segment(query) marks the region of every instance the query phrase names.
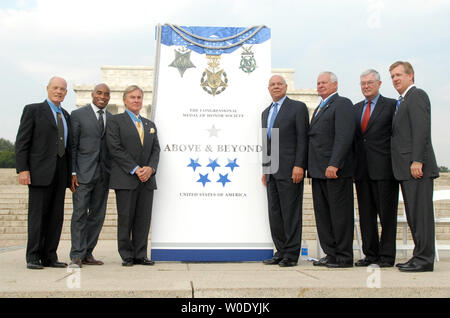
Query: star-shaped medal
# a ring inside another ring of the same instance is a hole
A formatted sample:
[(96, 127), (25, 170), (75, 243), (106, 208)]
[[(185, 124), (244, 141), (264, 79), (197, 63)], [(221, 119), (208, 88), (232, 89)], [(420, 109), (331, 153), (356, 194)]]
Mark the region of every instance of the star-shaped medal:
[(177, 68), (182, 78), (183, 76), (185, 71), (189, 68), (195, 68), (195, 66), (190, 60), (190, 55), (191, 51), (188, 51), (184, 53), (179, 51), (175, 50), (175, 58), (173, 62), (168, 66)]

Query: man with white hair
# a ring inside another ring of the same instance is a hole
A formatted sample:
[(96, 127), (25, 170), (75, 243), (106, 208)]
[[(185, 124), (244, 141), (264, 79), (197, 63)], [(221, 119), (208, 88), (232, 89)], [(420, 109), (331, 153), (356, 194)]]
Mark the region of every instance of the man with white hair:
[(347, 98), (339, 96), (337, 92), (338, 84), (336, 75), (331, 72), (321, 72), (317, 81), (317, 90), (322, 101), (313, 114), (310, 125), (309, 134), (308, 161), (308, 175), (312, 180), (312, 188), (314, 209), (317, 229), (321, 247), (327, 256), (313, 263), (316, 266), (326, 266), (332, 268), (353, 267), (353, 213), (354, 209), (353, 198), (353, 188), (354, 156), (353, 145), (355, 126), (353, 103)]
[(28, 237), (26, 255), (27, 269), (41, 269), (45, 267), (65, 268), (68, 264), (58, 261), (57, 253), (64, 217), (64, 202), (66, 189), (71, 183), (71, 139), (69, 113), (60, 106), (67, 93), (67, 82), (61, 77), (52, 77), (47, 86), (47, 99), (41, 103), (30, 104), (24, 107), (15, 143), (16, 159), (16, 169), (18, 174), (19, 184), (28, 185), (29, 191), (28, 224)]
[[(362, 239), (362, 247), (365, 258), (357, 261), (354, 266), (368, 266), (372, 264), (376, 264), (381, 267), (391, 267), (395, 264), (396, 244), (396, 230), (399, 186), (393, 175), (391, 160), (390, 139), (392, 131), (392, 121), (395, 110), (396, 100), (384, 97), (378, 92), (381, 86), (380, 75), (376, 70), (370, 69), (361, 74), (360, 79), (361, 90), (365, 99), (355, 105), (355, 115), (356, 131), (355, 136), (356, 156), (355, 182), (358, 201), (359, 216)], [(378, 233), (377, 215), (379, 217), (382, 230), (380, 237)]]

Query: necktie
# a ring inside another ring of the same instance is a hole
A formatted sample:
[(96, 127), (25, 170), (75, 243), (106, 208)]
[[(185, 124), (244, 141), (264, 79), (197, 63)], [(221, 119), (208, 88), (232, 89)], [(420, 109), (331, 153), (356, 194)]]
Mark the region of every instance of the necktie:
[(141, 122), (137, 121), (136, 120), (136, 124), (140, 139), (141, 143), (142, 146), (144, 142), (144, 132)]
[(105, 126), (104, 123), (103, 114), (105, 112), (101, 109), (96, 112), (99, 114), (98, 122), (100, 129), (101, 135), (103, 135)]
[(273, 107), (272, 115), (269, 120), (268, 130), (268, 134), (269, 140), (271, 137), (271, 130), (273, 126), (274, 122), (278, 112), (278, 103), (273, 103), (272, 107)]
[(323, 100), (319, 105), (319, 107), (315, 115), (313, 116), (316, 117), (326, 104)]
[(56, 115), (57, 115), (58, 137), (57, 144), (57, 148), (58, 156), (60, 157), (64, 156), (65, 152), (64, 135), (64, 126), (62, 121), (61, 112), (57, 112)]
[(403, 99), (402, 95), (401, 97), (400, 95), (397, 101), (395, 113), (396, 115), (399, 109), (399, 107)]
[(369, 100), (364, 113), (363, 116), (361, 123), (362, 132), (364, 133), (366, 129), (370, 118), (371, 108), (371, 101)]

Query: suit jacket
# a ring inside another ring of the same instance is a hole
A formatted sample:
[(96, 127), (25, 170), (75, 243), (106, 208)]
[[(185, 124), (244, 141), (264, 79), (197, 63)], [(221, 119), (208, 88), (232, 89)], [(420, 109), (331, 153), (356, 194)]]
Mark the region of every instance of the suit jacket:
[(333, 166), (339, 168), (337, 173), (339, 177), (352, 177), (354, 173), (354, 153), (353, 144), (355, 129), (355, 125), (353, 103), (347, 98), (334, 94), (328, 101), (321, 111), (315, 116), (319, 107), (314, 111), (310, 126), (309, 133), (308, 166), (308, 176), (313, 178), (326, 179), (325, 172), (328, 166)]
[[(109, 174), (110, 170), (110, 159), (106, 144), (105, 130), (102, 134), (96, 115), (91, 105), (87, 105), (72, 112), (70, 117), (72, 130), (72, 169), (77, 175), (78, 182), (83, 183), (89, 183), (93, 178), (98, 165), (102, 165), (102, 171)], [(106, 126), (113, 115), (109, 111), (105, 110), (106, 118)]]
[[(55, 172), (57, 159), (57, 147), (58, 131), (56, 122), (52, 111), (46, 100), (45, 102), (25, 105), (20, 122), (15, 144), (16, 158), (16, 169), (17, 173), (24, 171), (30, 171), (31, 181), (31, 186), (47, 186), (51, 184)], [(67, 187), (70, 187), (71, 181), (71, 144), (70, 117), (67, 111), (62, 109), (67, 124), (68, 130), (65, 157), (66, 155), (68, 171)]]
[(392, 156), (392, 165), (395, 178), (400, 181), (410, 180), (412, 177), (410, 170), (411, 163), (415, 161), (423, 163), (423, 177), (435, 178), (439, 176), (439, 173), (431, 140), (431, 112), (429, 99), (425, 91), (412, 86), (405, 96), (403, 101), (400, 105), (397, 113), (394, 117), (392, 125), (391, 150)]
[(364, 133), (362, 132), (361, 121), (364, 105), (364, 101), (355, 104), (355, 123), (356, 127), (355, 134), (356, 165), (355, 172), (355, 180), (361, 180), (367, 179), (376, 180), (390, 180), (394, 179), (392, 168), (391, 157), (390, 140), (392, 132), (392, 120), (395, 112), (396, 104), (396, 100), (384, 97), (380, 95), (376, 104)]
[(144, 185), (150, 189), (156, 189), (155, 173), (158, 165), (159, 160), (160, 148), (155, 124), (151, 121), (142, 117), (144, 132), (144, 145), (141, 144), (138, 132), (135, 124), (126, 112), (112, 116), (107, 124), (106, 132), (107, 144), (111, 158), (110, 188), (115, 189), (136, 189), (141, 182), (135, 174), (131, 175), (130, 172), (137, 166), (150, 166), (154, 170), (153, 174)]
[[(291, 178), (293, 166), (303, 167), (306, 171), (307, 165), (307, 152), (308, 138), (307, 134), (309, 126), (309, 117), (306, 105), (303, 102), (291, 100), (287, 96), (280, 109), (274, 122), (273, 127), (279, 129), (279, 170), (271, 175), (278, 179), (286, 179)], [(267, 129), (267, 122), (270, 106), (262, 112), (262, 127)], [(266, 144), (267, 148), (263, 149), (264, 153), (270, 154), (270, 140)]]

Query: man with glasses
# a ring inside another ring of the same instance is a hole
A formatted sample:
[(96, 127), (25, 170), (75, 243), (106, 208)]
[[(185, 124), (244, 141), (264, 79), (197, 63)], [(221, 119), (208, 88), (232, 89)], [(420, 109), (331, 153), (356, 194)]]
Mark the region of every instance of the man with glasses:
[[(396, 244), (396, 230), (399, 186), (393, 175), (391, 162), (390, 141), (392, 129), (392, 120), (395, 110), (396, 100), (384, 97), (378, 92), (381, 86), (380, 75), (376, 70), (371, 69), (362, 73), (360, 77), (361, 90), (365, 99), (355, 105), (356, 130), (355, 134), (356, 154), (355, 182), (358, 201), (359, 216), (363, 247), (365, 258), (357, 261), (354, 266), (368, 266), (375, 263), (381, 267), (391, 267), (395, 264)], [(378, 230), (377, 216), (379, 216), (382, 230), (379, 237)]]

